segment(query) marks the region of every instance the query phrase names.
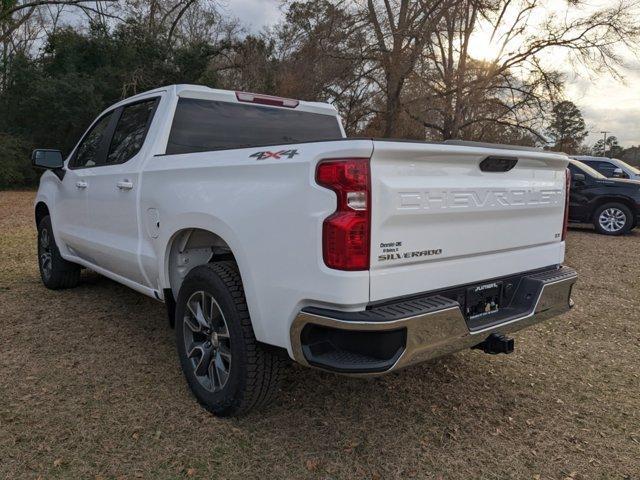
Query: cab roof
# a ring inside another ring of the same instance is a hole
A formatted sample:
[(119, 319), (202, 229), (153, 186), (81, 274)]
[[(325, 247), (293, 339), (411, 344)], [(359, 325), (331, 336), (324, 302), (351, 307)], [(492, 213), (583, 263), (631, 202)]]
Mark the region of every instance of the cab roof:
[(255, 93), (229, 90), (216, 89), (200, 85), (184, 84), (177, 84), (158, 88), (141, 93), (125, 99), (113, 106), (114, 107), (155, 94), (167, 92), (172, 95), (182, 98), (190, 98), (238, 103), (246, 103), (261, 107), (269, 106), (270, 107), (292, 109), (334, 116), (338, 115), (337, 110), (331, 104), (322, 102), (311, 102), (285, 98)]

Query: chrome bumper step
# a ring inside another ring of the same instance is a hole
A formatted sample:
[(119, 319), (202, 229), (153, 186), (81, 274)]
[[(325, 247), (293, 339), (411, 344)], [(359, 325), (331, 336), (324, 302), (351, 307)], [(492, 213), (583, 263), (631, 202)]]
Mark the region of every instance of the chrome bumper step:
[(294, 359), (302, 364), (340, 373), (360, 375), (381, 374), (480, 344), (494, 333), (511, 333), (565, 312), (572, 307), (571, 290), (577, 278), (576, 271), (568, 267), (554, 267), (546, 270), (529, 273), (498, 280), (513, 283), (513, 290), (507, 306), (479, 321), (467, 318), (460, 302), (453, 299), (468, 286), (372, 306), (360, 312), (345, 312), (314, 307), (304, 308), (295, 318), (290, 331)]

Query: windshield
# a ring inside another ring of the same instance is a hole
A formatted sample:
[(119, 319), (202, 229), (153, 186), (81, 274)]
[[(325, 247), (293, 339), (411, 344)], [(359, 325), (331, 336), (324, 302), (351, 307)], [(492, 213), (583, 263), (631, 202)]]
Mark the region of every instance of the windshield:
[(618, 159), (615, 159), (615, 161), (622, 165), (619, 166), (621, 166), (628, 170), (637, 175), (640, 175), (640, 171), (638, 168), (634, 167), (623, 161)]
[(608, 178), (606, 177), (593, 168), (581, 162), (575, 160), (571, 162), (575, 167), (581, 170), (586, 174), (594, 178), (599, 179), (604, 179)]

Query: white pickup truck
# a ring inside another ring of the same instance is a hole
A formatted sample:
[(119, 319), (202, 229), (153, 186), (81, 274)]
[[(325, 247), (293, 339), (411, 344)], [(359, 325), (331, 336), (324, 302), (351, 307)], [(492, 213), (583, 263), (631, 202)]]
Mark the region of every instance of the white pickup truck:
[(346, 138), (337, 112), (331, 105), (180, 84), (158, 89), (124, 100), (106, 110), (95, 120), (65, 161), (58, 150), (34, 150), (33, 165), (44, 170), (35, 202), (40, 272), (45, 285), (53, 290), (76, 286), (83, 266), (165, 303), (175, 332), (179, 358), (189, 386), (201, 404), (217, 415), (238, 415), (271, 399), (287, 356), (304, 365), (338, 373), (365, 376), (381, 374), (465, 348), (476, 347), (490, 353), (511, 352), (514, 341), (505, 335), (569, 310), (576, 271), (563, 266), (567, 220), (567, 156), (517, 147), (466, 143), (437, 143)]

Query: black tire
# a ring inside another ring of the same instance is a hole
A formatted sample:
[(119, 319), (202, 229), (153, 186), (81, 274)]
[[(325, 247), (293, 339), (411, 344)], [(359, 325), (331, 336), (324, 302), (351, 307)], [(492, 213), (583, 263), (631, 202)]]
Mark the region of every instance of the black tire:
[(48, 288), (54, 290), (72, 288), (79, 283), (81, 267), (62, 258), (54, 237), (50, 216), (45, 216), (39, 223), (37, 228), (38, 234), (38, 262), (41, 278), (44, 285)]
[[(625, 204), (613, 202), (607, 203), (597, 208), (593, 217), (593, 224), (597, 232), (605, 235), (616, 236), (625, 234), (633, 228), (634, 218), (630, 209)], [(607, 223), (606, 218), (613, 219)]]
[[(265, 406), (272, 400), (281, 380), (281, 375), (286, 359), (280, 354), (257, 342), (253, 331), (240, 276), (235, 263), (231, 261), (221, 261), (193, 268), (186, 277), (180, 289), (176, 305), (176, 343), (182, 369), (191, 390), (201, 405), (209, 411), (219, 416), (239, 416), (257, 407)], [(210, 328), (198, 322), (193, 312), (202, 298), (202, 311), (210, 311), (209, 319), (205, 319)], [(227, 366), (226, 357), (221, 357), (223, 350), (230, 353)], [(203, 371), (206, 364), (206, 374), (197, 376), (196, 371)], [(200, 348), (201, 344), (209, 347)]]

